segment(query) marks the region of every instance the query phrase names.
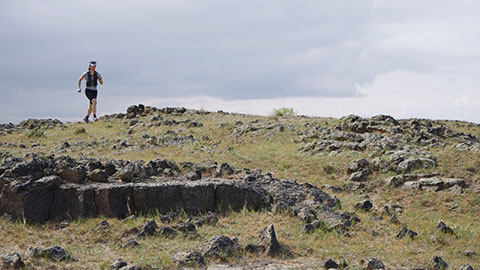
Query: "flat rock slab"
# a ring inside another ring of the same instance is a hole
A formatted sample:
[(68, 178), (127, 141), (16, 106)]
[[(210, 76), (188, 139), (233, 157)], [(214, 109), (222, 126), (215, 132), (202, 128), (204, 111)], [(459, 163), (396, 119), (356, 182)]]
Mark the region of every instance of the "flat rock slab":
[(34, 223), (100, 216), (122, 218), (135, 214), (166, 213), (182, 209), (189, 213), (202, 213), (219, 210), (239, 210), (245, 207), (255, 210), (281, 203), (293, 209), (308, 199), (313, 200), (310, 206), (311, 211), (318, 211), (317, 216), (324, 216), (326, 223), (336, 223), (341, 222), (341, 215), (332, 209), (339, 201), (310, 184), (301, 184), (294, 181), (275, 179), (271, 177), (260, 178), (255, 181), (236, 180), (215, 178), (206, 178), (196, 181), (174, 178), (166, 178), (159, 180), (145, 180), (133, 183), (116, 182), (112, 183), (98, 183), (86, 182), (78, 184), (65, 182), (60, 176), (47, 176), (37, 180), (7, 179), (0, 179), (0, 214), (7, 213), (17, 218), (21, 218), (28, 222)]

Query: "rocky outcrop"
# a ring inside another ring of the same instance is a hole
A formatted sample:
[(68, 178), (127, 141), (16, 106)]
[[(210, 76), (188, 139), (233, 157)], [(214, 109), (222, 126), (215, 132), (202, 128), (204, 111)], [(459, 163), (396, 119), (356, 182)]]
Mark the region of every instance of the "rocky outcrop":
[[(338, 199), (331, 197), (313, 185), (298, 183), (294, 181), (275, 179), (269, 174), (253, 173), (239, 180), (207, 177), (194, 181), (187, 180), (184, 176), (174, 177), (163, 176), (161, 180), (152, 180), (149, 176), (164, 175), (165, 169), (178, 168), (177, 164), (164, 160), (155, 160), (148, 163), (134, 162), (108, 161), (118, 165), (119, 176), (123, 181), (113, 176), (106, 179), (107, 173), (103, 164), (97, 160), (87, 160), (77, 161), (65, 158), (51, 159), (35, 158), (29, 161), (17, 160), (7, 160), (8, 167), (0, 177), (0, 214), (7, 213), (17, 218), (21, 218), (28, 222), (44, 222), (50, 220), (60, 221), (73, 218), (102, 216), (124, 218), (133, 214), (148, 214), (154, 211), (166, 213), (182, 210), (188, 213), (205, 213), (219, 209), (231, 210), (239, 210), (245, 207), (254, 210), (271, 206), (294, 212), (298, 217), (308, 222), (317, 220), (329, 228), (348, 227), (350, 223), (342, 214), (333, 209), (341, 204)], [(225, 175), (233, 173), (231, 167), (223, 163), (214, 173)], [(76, 168), (83, 166), (81, 177), (74, 173), (64, 173), (70, 166)], [(216, 217), (211, 215), (198, 222), (216, 222)], [(126, 171), (130, 173), (128, 181), (124, 175)], [(90, 177), (80, 182), (86, 175)]]

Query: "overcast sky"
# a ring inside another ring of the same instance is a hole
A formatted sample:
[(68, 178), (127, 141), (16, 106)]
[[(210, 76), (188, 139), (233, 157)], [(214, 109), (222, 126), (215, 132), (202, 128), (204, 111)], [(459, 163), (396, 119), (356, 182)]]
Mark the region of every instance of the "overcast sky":
[(90, 60), (97, 60), (97, 70), (103, 75), (105, 84), (99, 87), (99, 115), (124, 111), (128, 105), (141, 103), (154, 106), (184, 106), (197, 109), (233, 111), (254, 114), (269, 114), (273, 108), (292, 107), (301, 114), (337, 117), (352, 113), (364, 116), (388, 114), (398, 118), (413, 118), (456, 119), (480, 123), (480, 2), (472, 0), (443, 1), (383, 0), (321, 0), (289, 1), (267, 0), (262, 1), (188, 0), (129, 1), (1, 0), (0, 8), (0, 123), (15, 122), (28, 118), (56, 118), (75, 122), (84, 116), (88, 103), (85, 95), (76, 93), (78, 77), (86, 70)]

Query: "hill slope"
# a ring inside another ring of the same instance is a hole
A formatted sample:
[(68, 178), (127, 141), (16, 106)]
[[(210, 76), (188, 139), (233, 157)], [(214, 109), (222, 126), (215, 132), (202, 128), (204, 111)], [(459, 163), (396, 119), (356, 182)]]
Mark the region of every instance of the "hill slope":
[[(398, 120), (382, 115), (366, 119), (351, 115), (340, 119), (298, 116), (286, 117), (269, 117), (169, 108), (161, 109), (141, 105), (129, 107), (126, 113), (105, 116), (97, 123), (63, 123), (51, 120), (28, 120), (16, 125), (0, 125), (0, 154), (3, 159), (0, 172), (5, 180), (15, 164), (37, 158), (72, 157), (77, 165), (113, 162), (116, 172), (109, 175), (108, 182), (121, 178), (120, 167), (137, 162), (141, 168), (153, 160), (166, 159), (178, 165), (178, 170), (163, 171), (152, 177), (153, 181), (163, 181), (164, 177), (195, 178), (191, 173), (196, 164), (210, 164), (212, 171), (201, 171), (202, 176), (215, 176), (215, 170), (225, 163), (234, 170), (220, 177), (243, 181), (252, 174), (271, 175), (275, 179), (290, 179), (300, 183), (309, 183), (336, 197), (341, 204), (336, 211), (349, 212), (356, 221), (345, 230), (332, 230), (315, 224), (321, 217), (311, 218), (306, 214), (276, 211), (270, 207), (218, 212), (218, 224), (196, 227), (196, 233), (184, 234), (175, 238), (153, 237), (141, 238), (139, 247), (123, 249), (126, 232), (153, 219), (160, 223), (159, 218), (163, 213), (154, 213), (123, 221), (106, 216), (111, 229), (105, 230), (99, 227), (102, 217), (69, 220), (69, 227), (57, 229), (59, 222), (50, 221), (45, 224), (25, 224), (2, 219), (0, 253), (15, 251), (23, 255), (29, 246), (64, 245), (77, 260), (65, 262), (52, 262), (46, 259), (24, 258), (29, 267), (41, 269), (55, 265), (63, 269), (84, 269), (107, 268), (113, 260), (120, 257), (130, 263), (152, 267), (174, 266), (173, 254), (195, 248), (217, 234), (238, 238), (241, 246), (255, 242), (261, 228), (274, 223), (279, 242), (295, 255), (276, 258), (288, 263), (307, 261), (313, 265), (330, 258), (338, 262), (343, 259), (352, 266), (364, 264), (370, 256), (381, 260), (389, 267), (426, 267), (431, 265), (433, 256), (439, 256), (453, 268), (468, 263), (475, 268), (480, 267), (480, 230), (476, 224), (480, 216), (479, 186), (480, 182), (480, 125), (466, 122), (419, 119)], [(247, 253), (236, 256), (225, 256), (220, 259), (243, 264), (253, 261), (271, 261), (268, 255)], [(419, 234), (414, 239), (397, 237), (403, 226)], [(188, 218), (189, 213), (182, 213), (164, 224), (171, 225)], [(435, 227), (441, 220), (455, 233), (445, 233)], [(14, 157), (22, 158), (15, 163)]]

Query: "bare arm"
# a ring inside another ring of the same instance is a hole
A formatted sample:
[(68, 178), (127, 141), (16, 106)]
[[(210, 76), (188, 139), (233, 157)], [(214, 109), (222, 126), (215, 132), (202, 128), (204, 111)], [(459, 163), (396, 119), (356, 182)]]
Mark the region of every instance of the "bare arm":
[(100, 84), (103, 85), (103, 79), (101, 75), (100, 74), (98, 81), (99, 79)]
[(85, 76), (81, 75), (78, 81), (78, 91), (80, 94), (81, 90), (81, 81), (85, 78), (83, 77)]

